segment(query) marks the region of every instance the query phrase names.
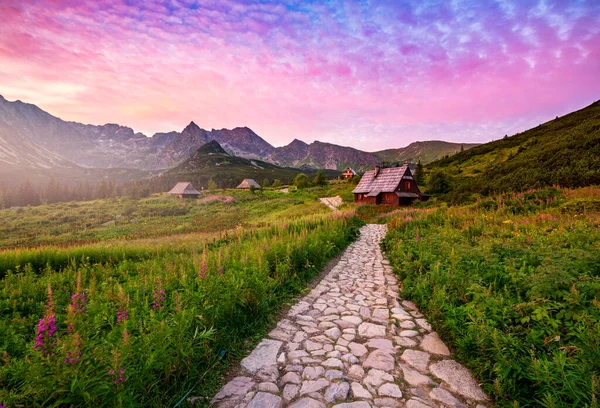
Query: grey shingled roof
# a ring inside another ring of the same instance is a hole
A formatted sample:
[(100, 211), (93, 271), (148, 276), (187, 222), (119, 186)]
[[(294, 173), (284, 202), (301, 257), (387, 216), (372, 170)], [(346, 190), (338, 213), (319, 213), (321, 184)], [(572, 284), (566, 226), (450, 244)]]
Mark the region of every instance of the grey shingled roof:
[(375, 170), (365, 172), (361, 180), (357, 186), (352, 192), (355, 193), (369, 193), (368, 196), (375, 196), (382, 192), (384, 193), (389, 192), (394, 192), (399, 185), (408, 167), (409, 166), (401, 166), (403, 167), (388, 168), (384, 168), (379, 171), (379, 173), (375, 178)]
[(396, 192), (396, 193), (398, 197), (407, 198), (416, 198), (420, 197), (415, 193), (409, 192)]
[(251, 179), (245, 179), (235, 188), (242, 189), (250, 189), (251, 186), (253, 186), (258, 189), (262, 188), (261, 187), (255, 180)]
[(199, 195), (200, 193), (193, 186), (190, 182), (178, 182), (169, 192), (169, 194), (180, 195)]

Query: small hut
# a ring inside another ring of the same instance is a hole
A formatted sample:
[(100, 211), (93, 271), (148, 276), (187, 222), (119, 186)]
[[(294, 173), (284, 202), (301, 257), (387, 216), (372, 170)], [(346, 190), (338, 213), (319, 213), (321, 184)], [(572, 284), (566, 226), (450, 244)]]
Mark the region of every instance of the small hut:
[(251, 179), (245, 179), (235, 188), (240, 189), (244, 189), (248, 190), (252, 188), (253, 187), (256, 189), (261, 189), (261, 187), (255, 180)]
[(348, 167), (346, 167), (344, 171), (342, 173), (343, 178), (346, 179), (352, 178), (353, 176), (357, 174), (352, 168)]
[(167, 193), (169, 194), (178, 196), (180, 198), (198, 198), (201, 193), (194, 188), (190, 182), (179, 182)]
[(353, 191), (356, 204), (360, 203), (398, 205), (409, 205), (415, 200), (427, 201), (429, 196), (421, 193), (416, 183), (408, 166), (404, 166), (395, 168), (383, 168), (376, 166), (374, 170), (365, 172), (361, 180), (357, 186)]

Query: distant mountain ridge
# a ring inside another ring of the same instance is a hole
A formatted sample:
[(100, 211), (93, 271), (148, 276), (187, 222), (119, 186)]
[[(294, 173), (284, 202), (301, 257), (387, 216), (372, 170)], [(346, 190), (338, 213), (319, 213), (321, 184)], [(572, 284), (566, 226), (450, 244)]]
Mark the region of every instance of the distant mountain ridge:
[(65, 121), (46, 112), (35, 105), (19, 101), (9, 102), (0, 95), (0, 171), (15, 168), (17, 162), (26, 168), (59, 166), (93, 168), (125, 168), (155, 170), (171, 168), (189, 158), (198, 148), (214, 140), (229, 154), (249, 159), (256, 159), (286, 167), (319, 168), (342, 171), (347, 165), (358, 171), (366, 170), (384, 161), (391, 162), (404, 161), (408, 158), (425, 161), (451, 154), (460, 149), (460, 144), (447, 143), (442, 149), (436, 145), (435, 152), (429, 152), (427, 145), (419, 151), (411, 148), (412, 144), (405, 148), (370, 153), (347, 147), (316, 141), (309, 144), (296, 139), (286, 146), (276, 148), (247, 127), (205, 130), (192, 121), (180, 132), (155, 133), (151, 138), (130, 128), (116, 124), (90, 125)]

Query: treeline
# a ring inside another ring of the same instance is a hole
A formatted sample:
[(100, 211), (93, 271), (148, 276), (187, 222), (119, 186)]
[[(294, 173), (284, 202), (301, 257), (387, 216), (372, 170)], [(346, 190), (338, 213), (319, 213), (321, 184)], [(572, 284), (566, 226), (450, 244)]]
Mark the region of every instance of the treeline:
[[(85, 201), (124, 196), (129, 196), (137, 199), (146, 197), (153, 193), (168, 192), (178, 181), (190, 181), (198, 190), (209, 189), (217, 189), (234, 188), (241, 182), (240, 178), (227, 175), (211, 177), (200, 175), (189, 175), (183, 178), (176, 176), (160, 176), (148, 179), (119, 183), (109, 179), (96, 182), (85, 181), (64, 183), (52, 178), (46, 183), (41, 182), (35, 183), (28, 179), (20, 184), (9, 184), (5, 182), (0, 182), (0, 209), (73, 201)], [(256, 181), (264, 186), (295, 184), (295, 178), (285, 178), (266, 178)], [(322, 184), (326, 179), (323, 172), (319, 172), (317, 177), (311, 181), (317, 180), (316, 184)], [(310, 183), (307, 175), (301, 174), (307, 178), (306, 187)]]

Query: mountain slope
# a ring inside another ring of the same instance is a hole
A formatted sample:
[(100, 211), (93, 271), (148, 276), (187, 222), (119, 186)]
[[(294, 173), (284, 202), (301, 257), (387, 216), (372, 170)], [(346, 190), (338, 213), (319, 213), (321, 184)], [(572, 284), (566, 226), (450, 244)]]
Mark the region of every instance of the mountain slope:
[(447, 155), (453, 155), (461, 151), (461, 149), (467, 150), (480, 144), (465, 144), (440, 141), (425, 141), (423, 142), (414, 142), (405, 147), (396, 149), (389, 149), (373, 152), (379, 159), (386, 162), (407, 162), (416, 163), (420, 160), (424, 164), (426, 164), (441, 159)]
[(527, 131), (473, 148), (448, 158), (431, 163), (428, 167), (433, 170), (438, 169), (454, 177), (455, 190), (474, 192), (522, 191), (526, 189), (554, 185), (569, 187), (576, 187), (600, 183), (600, 100), (585, 108), (547, 122)]
[[(165, 187), (179, 181), (191, 181), (197, 189), (207, 188), (209, 180), (214, 180), (220, 188), (227, 188), (236, 187), (244, 178), (253, 178), (260, 184), (267, 178), (271, 184), (275, 178), (285, 183), (291, 181), (299, 172), (304, 172), (311, 176), (315, 174), (317, 170), (301, 170), (296, 168), (282, 167), (262, 161), (233, 156), (226, 152), (214, 139), (196, 150), (191, 157), (175, 167), (164, 172), (154, 180), (160, 180)], [(339, 177), (339, 171), (326, 171), (326, 177), (331, 178)]]
[(334, 170), (342, 170), (348, 166), (352, 167), (357, 171), (363, 171), (380, 164), (380, 160), (376, 155), (349, 147), (342, 146), (316, 141), (309, 145), (296, 139), (286, 146), (275, 148), (274, 152), (267, 159), (282, 166), (318, 168)]

